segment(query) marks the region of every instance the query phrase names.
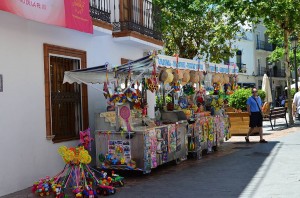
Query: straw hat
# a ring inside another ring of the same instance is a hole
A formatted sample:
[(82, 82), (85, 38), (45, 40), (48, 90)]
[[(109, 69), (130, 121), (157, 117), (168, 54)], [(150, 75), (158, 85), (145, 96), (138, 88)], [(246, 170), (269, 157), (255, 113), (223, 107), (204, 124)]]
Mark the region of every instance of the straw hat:
[(184, 70), (175, 70), (178, 74), (179, 81), (180, 80), (182, 80), (184, 72)]
[(190, 74), (189, 70), (185, 70), (183, 74), (182, 82), (181, 83), (183, 86), (187, 84), (189, 82), (190, 78)]
[(229, 76), (228, 75), (224, 75), (224, 83), (227, 84), (229, 83)]
[(199, 80), (199, 75), (197, 71), (191, 71), (190, 74), (190, 82), (194, 83), (198, 83), (200, 79)]
[(200, 79), (199, 80), (203, 79), (204, 77), (204, 75), (202, 71), (198, 71), (199, 77)]
[(215, 83), (221, 82), (220, 81), (220, 76), (216, 74), (214, 74), (212, 78), (212, 82)]
[(173, 81), (173, 78), (172, 69), (168, 68), (169, 69), (165, 69), (161, 70), (159, 77), (159, 80), (165, 84), (169, 83)]
[(173, 76), (173, 80), (172, 83), (177, 83), (179, 80), (179, 75), (176, 70), (173, 70), (172, 72)]
[(167, 78), (164, 82), (164, 84), (167, 84), (172, 82), (173, 80), (174, 75), (172, 73), (172, 69), (166, 69), (167, 77)]
[(159, 76), (159, 81), (164, 82), (166, 80), (168, 76), (166, 75), (168, 75), (166, 71), (165, 72), (166, 69), (165, 68), (161, 70)]

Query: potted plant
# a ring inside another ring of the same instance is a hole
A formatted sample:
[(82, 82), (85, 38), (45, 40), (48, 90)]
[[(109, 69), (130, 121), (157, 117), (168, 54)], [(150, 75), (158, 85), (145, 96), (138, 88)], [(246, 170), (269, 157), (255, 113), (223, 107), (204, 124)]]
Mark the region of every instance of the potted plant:
[[(252, 94), (251, 89), (245, 89), (244, 88), (236, 90), (233, 94), (229, 96), (229, 106), (234, 107), (234, 108), (242, 111), (246, 111), (247, 110), (247, 106), (246, 104), (247, 100)], [(258, 94), (260, 97), (263, 102), (266, 96), (265, 92), (261, 90), (258, 90)]]

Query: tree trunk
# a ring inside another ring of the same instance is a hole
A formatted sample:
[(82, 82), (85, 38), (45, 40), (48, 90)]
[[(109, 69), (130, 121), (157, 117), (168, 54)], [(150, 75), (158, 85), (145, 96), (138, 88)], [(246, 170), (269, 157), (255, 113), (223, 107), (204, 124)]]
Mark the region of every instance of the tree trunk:
[(288, 110), (289, 124), (290, 126), (294, 124), (294, 122), (292, 112), (292, 103), (291, 86), (291, 78), (290, 73), (291, 75), (290, 67), (289, 54), (288, 39), (290, 35), (290, 33), (286, 30), (284, 30), (284, 51), (285, 49), (284, 56), (284, 60), (286, 76), (287, 85), (288, 91), (287, 90), (288, 98)]

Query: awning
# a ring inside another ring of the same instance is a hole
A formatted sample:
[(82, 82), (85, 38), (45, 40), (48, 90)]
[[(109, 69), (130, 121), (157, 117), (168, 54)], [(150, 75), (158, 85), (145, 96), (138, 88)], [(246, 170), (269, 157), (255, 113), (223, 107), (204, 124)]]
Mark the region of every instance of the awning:
[[(110, 68), (109, 69), (107, 64), (99, 66), (82, 69), (67, 71), (64, 74), (64, 78), (63, 83), (73, 83), (75, 82), (80, 84), (82, 83), (86, 84), (91, 83), (93, 84), (98, 83), (103, 83), (107, 81), (111, 82), (116, 81), (115, 77), (115, 73), (124, 73), (129, 72), (129, 70), (135, 73), (140, 73), (149, 68), (149, 67), (152, 63), (153, 59), (152, 56), (147, 56), (140, 59), (134, 61), (130, 61), (129, 63), (118, 66), (116, 67)], [(107, 72), (107, 76), (106, 78), (106, 74)], [(108, 68), (108, 73), (107, 71)]]

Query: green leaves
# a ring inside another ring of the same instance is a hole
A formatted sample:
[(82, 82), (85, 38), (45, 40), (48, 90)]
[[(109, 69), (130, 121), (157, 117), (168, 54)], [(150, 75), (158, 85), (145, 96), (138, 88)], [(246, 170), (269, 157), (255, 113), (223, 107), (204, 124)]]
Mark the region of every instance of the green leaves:
[(215, 62), (220, 62), (228, 58), (233, 55), (234, 51), (231, 46), (236, 33), (236, 32), (240, 30), (236, 23), (232, 23), (226, 19), (223, 10), (218, 4), (214, 4), (211, 0), (176, 0), (172, 1), (164, 0), (154, 0), (154, 3), (160, 7), (162, 11), (162, 26), (163, 38), (165, 42), (165, 53), (168, 55), (172, 55), (179, 52), (180, 57), (191, 58), (195, 57), (198, 51), (202, 54), (206, 54), (205, 59)]
[(246, 110), (247, 108), (246, 102), (247, 100), (251, 95), (251, 89), (238, 89), (231, 95), (230, 96), (228, 101), (230, 106), (235, 108), (238, 109)]

